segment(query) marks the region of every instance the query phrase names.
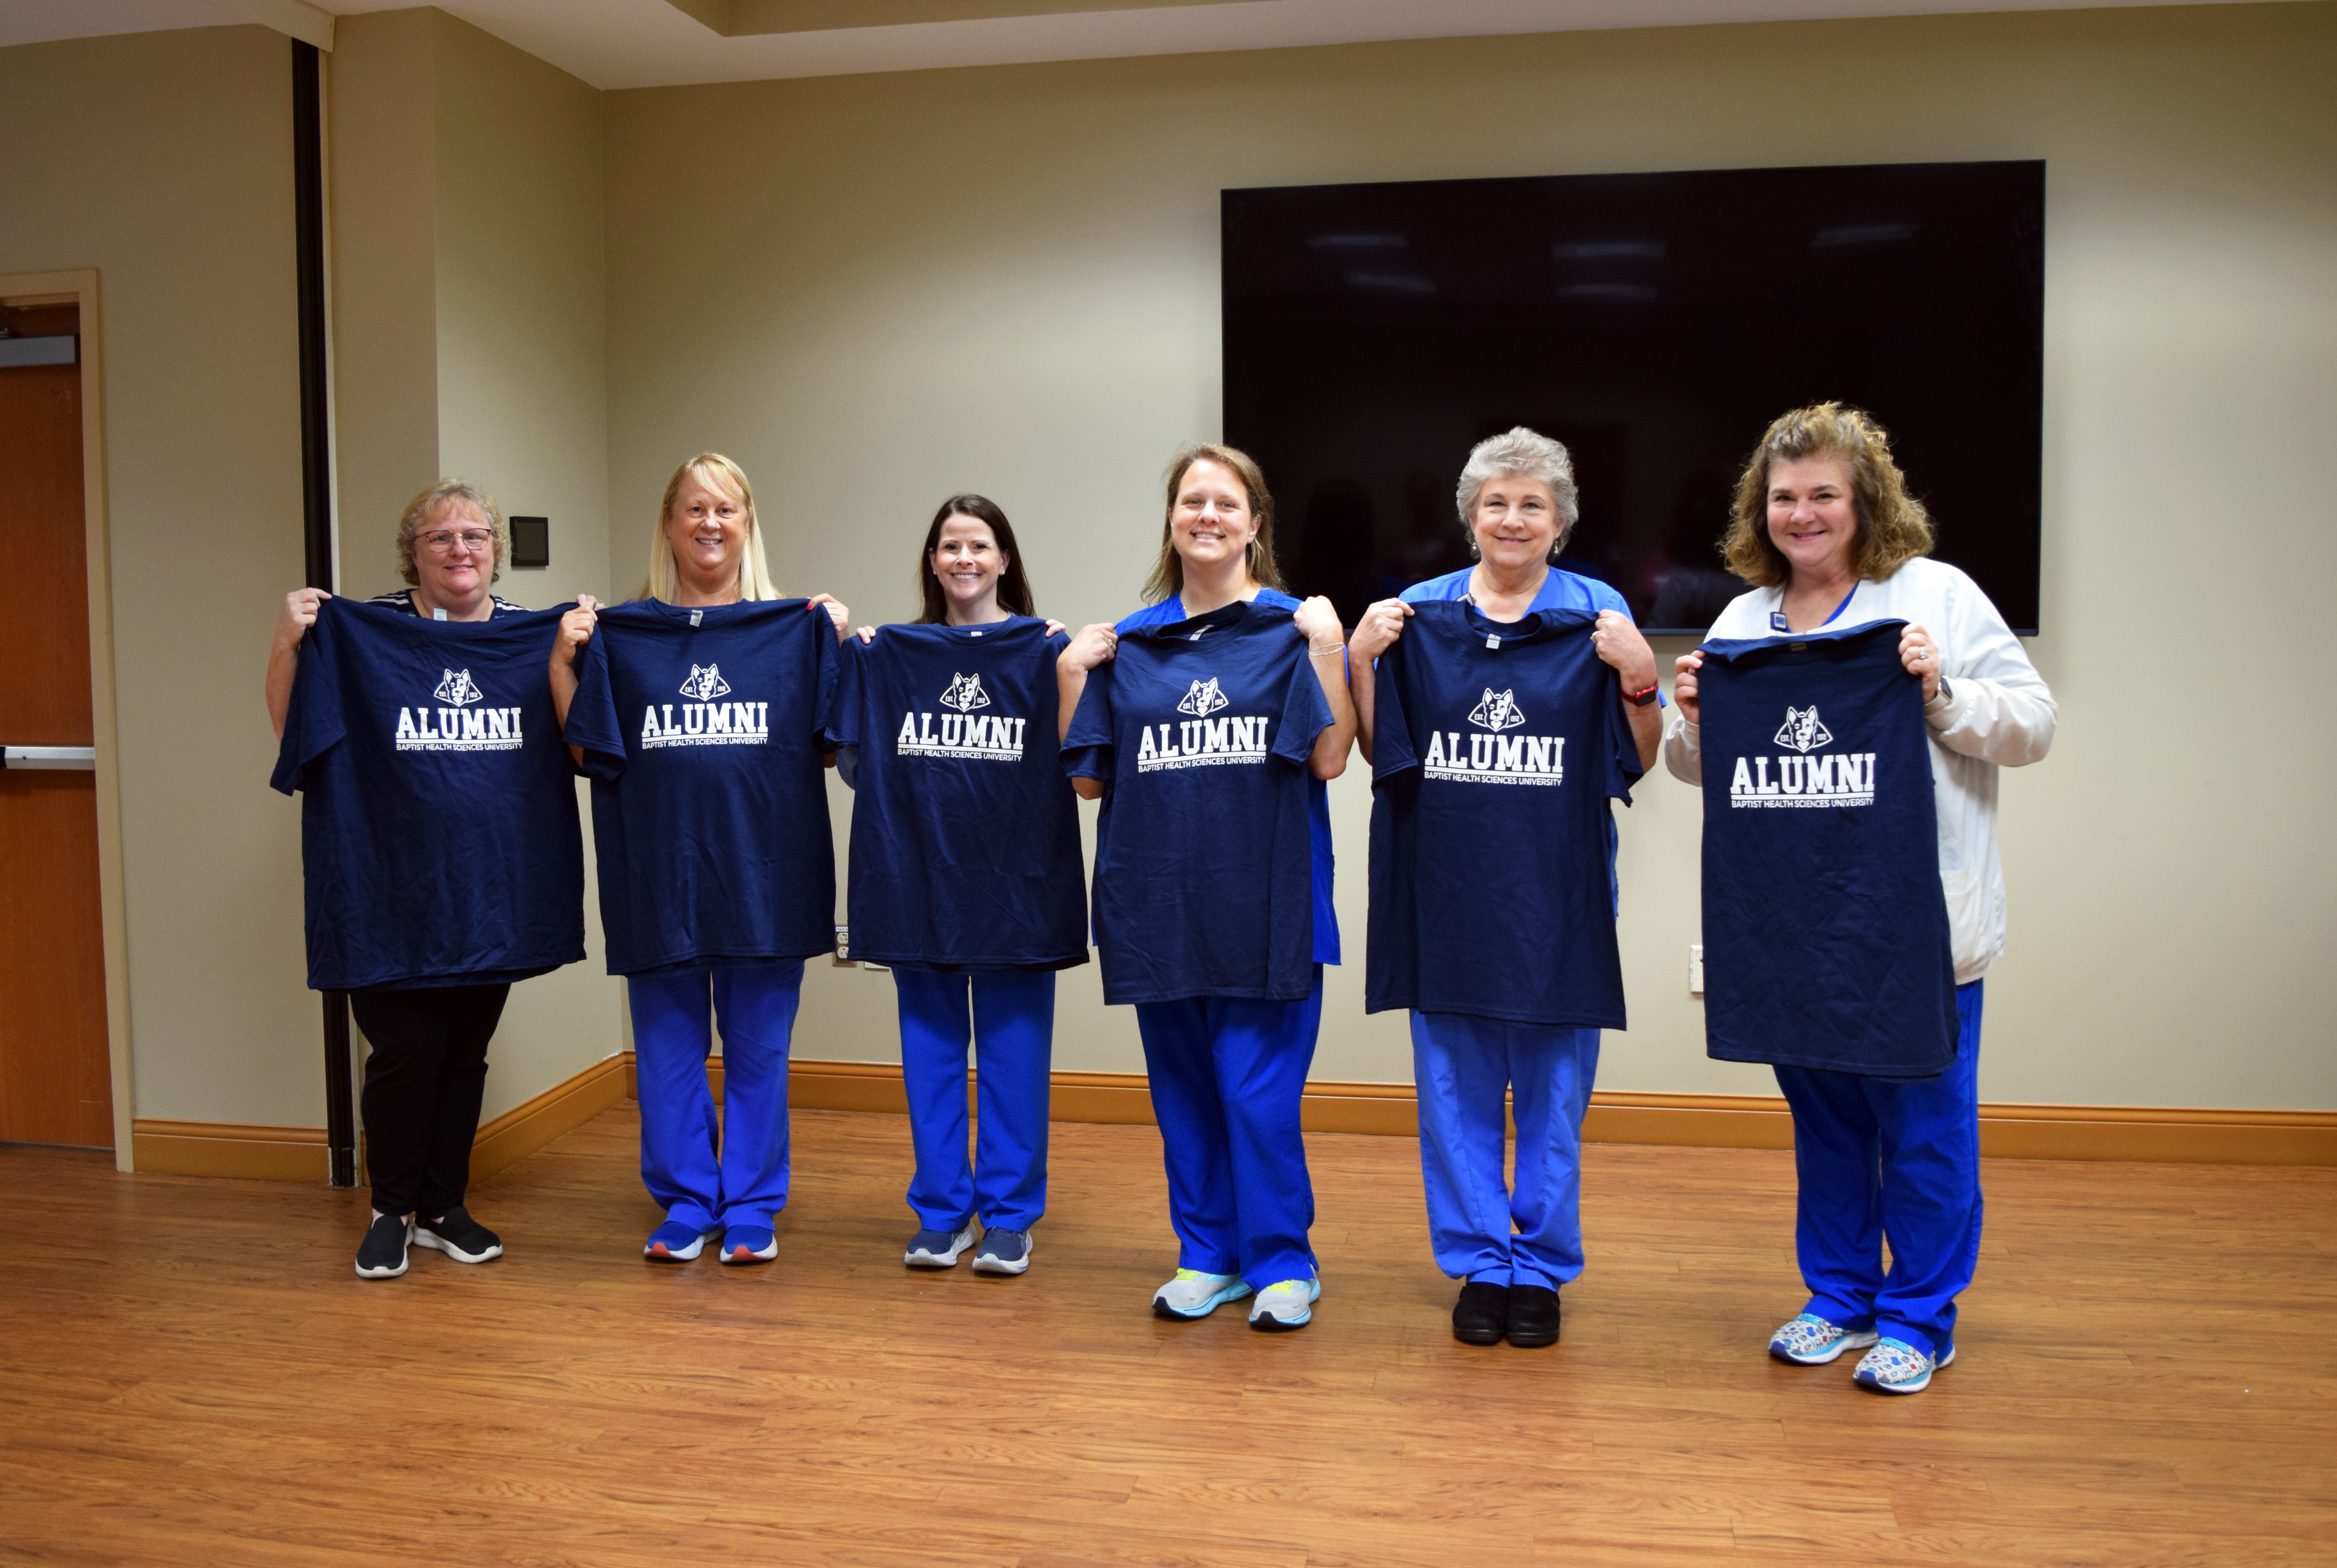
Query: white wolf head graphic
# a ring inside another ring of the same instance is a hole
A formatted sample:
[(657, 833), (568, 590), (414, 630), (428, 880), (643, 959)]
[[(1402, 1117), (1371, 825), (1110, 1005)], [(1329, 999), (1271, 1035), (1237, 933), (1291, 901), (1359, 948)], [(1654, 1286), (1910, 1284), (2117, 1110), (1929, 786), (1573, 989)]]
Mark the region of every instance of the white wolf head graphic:
[(1483, 689), (1481, 700), (1468, 716), (1470, 722), (1496, 733), (1523, 725), (1525, 717), (1514, 699), (1513, 688), (1495, 695), (1489, 687)]
[(1830, 744), (1833, 737), (1821, 721), (1816, 708), (1814, 705), (1806, 709), (1797, 710), (1789, 706), (1783, 725), (1774, 738), (1775, 744), (1804, 754)]
[(433, 695), (440, 701), (459, 706), (483, 701), (484, 696), (472, 678), (467, 669), (458, 672), (442, 667), (443, 677)]
[(1217, 679), (1213, 677), (1205, 684), (1198, 680), (1192, 682), (1190, 688), (1178, 705), (1178, 711), (1199, 716), (1205, 716), (1229, 705), (1229, 700), (1222, 695)]
[(954, 674), (947, 689), (938, 700), (942, 706), (962, 712), (965, 712), (990, 706), (989, 698), (983, 691), (978, 673), (974, 675)]
[(731, 689), (719, 675), (718, 664), (709, 664), (702, 667), (693, 664), (690, 674), (680, 688), (682, 695), (704, 701), (728, 694)]

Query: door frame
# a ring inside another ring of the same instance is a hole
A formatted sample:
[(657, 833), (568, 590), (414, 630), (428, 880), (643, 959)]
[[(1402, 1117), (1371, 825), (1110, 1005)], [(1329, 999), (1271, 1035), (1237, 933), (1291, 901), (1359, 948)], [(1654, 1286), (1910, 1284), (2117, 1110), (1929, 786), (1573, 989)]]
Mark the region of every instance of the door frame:
[(11, 305), (75, 304), (78, 310), (83, 438), (83, 491), (100, 898), (115, 1164), (122, 1172), (133, 1170), (134, 1086), (124, 909), (120, 777), (111, 605), (110, 535), (106, 501), (99, 273), (94, 268), (0, 275), (0, 300)]

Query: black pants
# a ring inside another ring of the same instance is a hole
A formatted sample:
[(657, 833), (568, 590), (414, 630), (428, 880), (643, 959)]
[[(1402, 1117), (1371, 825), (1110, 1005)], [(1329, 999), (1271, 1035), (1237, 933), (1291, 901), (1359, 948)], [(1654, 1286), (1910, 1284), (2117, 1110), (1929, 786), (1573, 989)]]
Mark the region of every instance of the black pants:
[(417, 989), (378, 989), (350, 993), (351, 1012), (370, 1045), (362, 1097), (373, 1207), (383, 1214), (437, 1216), (464, 1201), (486, 1074), (486, 1051), (508, 998), (509, 983)]

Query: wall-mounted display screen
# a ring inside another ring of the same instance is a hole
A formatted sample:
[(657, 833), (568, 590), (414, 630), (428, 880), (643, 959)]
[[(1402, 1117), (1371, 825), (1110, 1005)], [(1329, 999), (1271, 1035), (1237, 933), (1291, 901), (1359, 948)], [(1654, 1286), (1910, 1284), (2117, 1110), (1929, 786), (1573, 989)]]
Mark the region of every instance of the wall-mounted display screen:
[(1743, 584), (1724, 570), (1716, 550), (1744, 458), (1770, 419), (1794, 406), (1833, 398), (1866, 408), (1892, 432), (1901, 464), (1938, 525), (1937, 556), (1970, 572), (2017, 630), (2039, 627), (2044, 164), (2021, 161), (1779, 169), (1251, 189), (1222, 192), (1224, 435), (1258, 458), (1277, 496), (1280, 561), (1294, 590), (1330, 595), (1350, 623), (1369, 601), (1470, 561), (1454, 490), (1468, 449), (1481, 438), (1524, 424), (1567, 444), (1580, 484), (1580, 520), (1560, 565), (1620, 589), (1643, 628), (1701, 634)]

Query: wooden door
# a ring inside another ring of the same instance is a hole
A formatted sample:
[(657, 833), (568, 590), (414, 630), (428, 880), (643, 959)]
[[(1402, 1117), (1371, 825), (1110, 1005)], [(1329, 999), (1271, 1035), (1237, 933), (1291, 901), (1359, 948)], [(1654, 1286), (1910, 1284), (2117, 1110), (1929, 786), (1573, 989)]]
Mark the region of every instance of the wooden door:
[[(0, 769), (0, 1140), (111, 1148), (113, 1135), (99, 891), (95, 776), (92, 772)], [(5, 551), (8, 611), (0, 617), (0, 745), (90, 746), (93, 741), (84, 537), (80, 369), (77, 364), (0, 366), (0, 551)], [(76, 310), (68, 307), (0, 311), (0, 320), (19, 336), (74, 332)]]

